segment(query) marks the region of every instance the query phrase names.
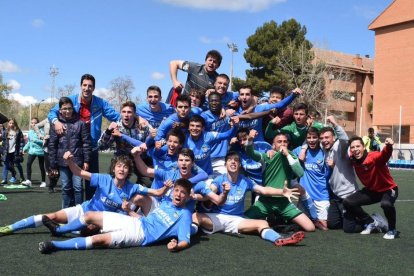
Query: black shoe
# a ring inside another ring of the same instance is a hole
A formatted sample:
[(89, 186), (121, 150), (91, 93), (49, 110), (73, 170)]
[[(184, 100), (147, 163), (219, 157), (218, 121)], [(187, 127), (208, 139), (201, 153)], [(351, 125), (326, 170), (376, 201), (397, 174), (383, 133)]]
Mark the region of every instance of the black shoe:
[(48, 192), (51, 193), (55, 193), (55, 189), (52, 187), (51, 189), (49, 186)]
[(55, 251), (56, 251), (56, 249), (52, 243), (52, 242), (48, 241), (50, 242), (40, 242), (39, 245), (38, 250), (39, 248), (40, 253), (45, 254), (49, 254)]
[(54, 236), (61, 236), (56, 230), (59, 226), (59, 224), (55, 222), (45, 215), (42, 216), (42, 221), (43, 225), (47, 227), (50, 231), (53, 237)]

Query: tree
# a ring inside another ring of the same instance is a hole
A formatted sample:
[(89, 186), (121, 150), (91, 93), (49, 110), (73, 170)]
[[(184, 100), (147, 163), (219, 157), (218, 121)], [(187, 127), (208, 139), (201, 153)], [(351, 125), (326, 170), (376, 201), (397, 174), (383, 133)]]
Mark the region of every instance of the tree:
[(76, 87), (76, 85), (74, 84), (69, 84), (71, 85), (66, 85), (63, 87), (59, 87), (57, 90), (57, 95), (59, 98), (71, 95), (74, 91)]
[(130, 77), (126, 76), (127, 77), (119, 77), (111, 81), (110, 90), (110, 94), (108, 98), (108, 99), (117, 111), (118, 110), (119, 110), (122, 104), (126, 101), (131, 100), (132, 91), (135, 89), (132, 79)]
[(8, 97), (9, 93), (12, 89), (12, 87), (7, 85), (8, 84), (3, 83), (3, 78), (1, 72), (0, 75), (0, 110), (3, 114), (7, 116), (9, 112), (5, 112), (9, 110), (10, 102), (7, 97)]
[[(275, 21), (271, 21), (258, 28), (255, 33), (247, 39), (247, 43), (248, 47), (244, 54), (245, 59), (250, 65), (251, 69), (246, 70), (246, 83), (251, 85), (256, 93), (260, 94), (264, 91), (268, 91), (272, 86), (277, 85), (293, 88), (295, 87), (292, 77), (292, 72), (296, 75), (301, 75), (301, 67), (296, 66), (292, 68), (290, 73), (283, 70), (280, 66), (281, 61), (287, 54), (286, 50), (297, 52), (300, 48), (305, 52), (309, 52), (313, 45), (305, 38), (306, 32), (306, 27), (302, 26), (294, 19), (282, 22), (279, 27)], [(298, 57), (295, 53), (291, 58), (297, 59)], [(296, 60), (293, 60), (294, 64), (298, 64)]]

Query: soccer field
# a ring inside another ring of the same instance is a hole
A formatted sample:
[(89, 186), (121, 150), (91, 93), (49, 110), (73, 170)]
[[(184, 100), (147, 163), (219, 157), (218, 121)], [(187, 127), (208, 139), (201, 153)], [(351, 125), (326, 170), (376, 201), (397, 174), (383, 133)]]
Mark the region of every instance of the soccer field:
[[(414, 171), (393, 170), (392, 173), (399, 187), (399, 198), (396, 204), (397, 212), (397, 228), (401, 233), (400, 238), (395, 240), (384, 240), (381, 234), (364, 235), (356, 234), (346, 234), (339, 230), (334, 231), (307, 233), (304, 241), (296, 246), (277, 248), (256, 236), (243, 235), (237, 236), (218, 234), (208, 236), (199, 234), (192, 238), (192, 247), (180, 253), (170, 253), (166, 248), (166, 243), (157, 244), (146, 248), (134, 248), (111, 250), (67, 251), (57, 252), (50, 255), (43, 255), (38, 252), (38, 242), (52, 239), (47, 228), (28, 229), (9, 236), (0, 237), (0, 275), (121, 275), (141, 274), (146, 275), (268, 275), (357, 275), (414, 275), (414, 230)], [(39, 188), (40, 176), (35, 162), (33, 166), (34, 187), (30, 189), (6, 189), (0, 186), (0, 193), (5, 195), (9, 199), (0, 202), (0, 227), (31, 215), (45, 213), (58, 210), (61, 206), (60, 193), (49, 194), (46, 189)], [(101, 172), (107, 172), (109, 161), (108, 155), (101, 155)], [(378, 205), (365, 207), (366, 211), (384, 213)]]

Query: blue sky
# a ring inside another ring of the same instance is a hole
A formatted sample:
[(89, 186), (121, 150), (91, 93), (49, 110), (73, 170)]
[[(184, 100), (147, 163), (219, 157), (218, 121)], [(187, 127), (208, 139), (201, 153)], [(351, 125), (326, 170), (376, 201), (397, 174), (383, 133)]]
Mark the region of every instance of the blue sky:
[[(56, 78), (56, 87), (74, 84), (78, 93), (81, 74), (90, 73), (96, 77), (96, 94), (105, 95), (112, 79), (128, 76), (133, 80), (135, 87), (134, 96), (145, 98), (146, 88), (151, 85), (161, 86), (164, 98), (172, 85), (169, 74), (169, 61), (173, 59), (189, 60), (203, 63), (206, 52), (211, 49), (218, 49), (223, 54), (223, 62), (218, 71), (230, 75), (231, 53), (227, 46), (228, 41), (238, 44), (239, 52), (234, 54), (234, 76), (245, 79), (245, 70), (249, 68), (243, 56), (247, 38), (266, 22), (273, 20), (278, 23), (293, 18), (307, 27), (307, 39), (319, 47), (351, 54), (357, 54), (375, 56), (374, 32), (368, 30), (368, 26), (393, 0), (227, 0), (74, 0), (60, 1), (44, 0), (0, 0), (0, 9), (3, 13), (0, 17), (0, 71), (5, 82), (13, 86), (12, 96), (23, 103), (34, 103), (50, 97), (52, 81), (48, 71), (53, 64), (59, 69), (59, 74)], [(185, 73), (179, 73), (179, 79), (185, 83)]]

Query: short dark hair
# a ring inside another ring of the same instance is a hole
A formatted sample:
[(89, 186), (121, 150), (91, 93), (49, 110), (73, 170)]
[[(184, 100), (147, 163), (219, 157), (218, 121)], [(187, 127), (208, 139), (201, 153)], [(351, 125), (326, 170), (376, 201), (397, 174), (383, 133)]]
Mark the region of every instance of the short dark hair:
[(224, 78), (228, 80), (226, 81), (230, 81), (230, 79), (228, 75), (223, 73), (220, 74), (216, 76), (216, 81), (218, 77), (219, 78), (220, 76), (220, 78)]
[(60, 108), (65, 104), (70, 104), (73, 108), (73, 103), (71, 99), (67, 97), (61, 97), (59, 100), (59, 108)]
[(131, 107), (134, 111), (135, 113), (136, 111), (136, 106), (134, 102), (130, 101), (128, 101), (124, 102), (121, 106), (121, 110), (125, 107)]
[(240, 156), (238, 152), (236, 151), (231, 150), (228, 152), (227, 153), (225, 157), (225, 161), (226, 163), (231, 156), (235, 156), (235, 155), (239, 157), (240, 160)]
[(179, 101), (182, 102), (187, 102), (191, 108), (191, 101), (190, 97), (186, 94), (180, 94), (176, 99), (177, 104)]
[(320, 135), (326, 132), (331, 132), (335, 137), (335, 132), (333, 128), (328, 126), (326, 127), (324, 127), (319, 130), (319, 135)]
[(280, 86), (272, 86), (270, 90), (269, 95), (276, 93), (280, 94), (282, 96), (282, 100), (284, 97), (285, 99), (286, 89)]
[(309, 111), (308, 105), (304, 103), (299, 103), (295, 105), (293, 109), (293, 113), (294, 112), (298, 110), (303, 110), (301, 109), (305, 110), (305, 114), (308, 115)]
[(80, 83), (82, 86), (83, 81), (86, 80), (91, 80), (93, 83), (93, 87), (95, 87), (95, 79), (93, 75), (89, 74), (85, 74), (83, 75), (82, 75)]
[(134, 166), (133, 167), (133, 163), (130, 157), (126, 155), (120, 155), (113, 158), (112, 157), (109, 174), (113, 177), (115, 177), (114, 170), (115, 167), (117, 163), (121, 163), (125, 164), (128, 168), (128, 174), (126, 179), (129, 179), (132, 174)]
[(151, 85), (153, 86), (149, 86), (147, 89), (147, 94), (148, 96), (148, 92), (154, 90), (152, 91), (156, 91), (158, 92), (160, 97), (161, 97), (161, 91), (160, 87), (159, 87), (155, 85)]
[(354, 136), (350, 138), (348, 142), (349, 147), (350, 146), (352, 142), (356, 141), (360, 141), (361, 144), (364, 145), (363, 139), (361, 137), (357, 136)]
[(179, 151), (178, 155), (182, 155), (185, 156), (190, 157), (190, 158), (194, 163), (195, 155), (194, 157), (194, 153), (191, 149), (187, 148), (183, 148)]
[(236, 134), (237, 139), (240, 133), (241, 135), (242, 133), (248, 135), (249, 135), (250, 131), (248, 128), (243, 127), (239, 129), (238, 130)]
[(174, 187), (179, 186), (183, 187), (190, 195), (191, 191), (191, 190), (193, 186), (191, 182), (187, 179), (182, 178), (178, 179), (177, 179), (174, 184)]
[(222, 61), (222, 56), (220, 52), (216, 50), (211, 50), (207, 52), (205, 59), (206, 60), (210, 57), (216, 58), (218, 62), (218, 66), (220, 66)]
[(239, 89), (239, 91), (242, 89), (250, 89), (251, 94), (253, 94), (253, 89), (251, 85), (245, 84), (246, 85), (242, 85)]
[(368, 132), (370, 133), (374, 133), (375, 132), (374, 128), (370, 127), (369, 129), (368, 127)]
[(201, 116), (197, 114), (196, 114), (192, 116), (189, 121), (190, 123), (193, 122), (200, 122), (204, 128), (205, 124), (205, 119)]
[(214, 91), (212, 92), (208, 95), (208, 97), (209, 101), (211, 96), (212, 97), (214, 95), (219, 97), (221, 102), (221, 96), (223, 96), (215, 91)]
[(167, 141), (168, 140), (170, 136), (174, 136), (178, 138), (180, 146), (181, 145), (183, 145), (185, 140), (185, 136), (181, 129), (177, 128), (172, 128), (174, 129), (169, 130), (166, 136)]
[(318, 129), (314, 127), (309, 127), (307, 131), (307, 134), (314, 133), (319, 137), (319, 133), (320, 134)]

